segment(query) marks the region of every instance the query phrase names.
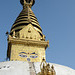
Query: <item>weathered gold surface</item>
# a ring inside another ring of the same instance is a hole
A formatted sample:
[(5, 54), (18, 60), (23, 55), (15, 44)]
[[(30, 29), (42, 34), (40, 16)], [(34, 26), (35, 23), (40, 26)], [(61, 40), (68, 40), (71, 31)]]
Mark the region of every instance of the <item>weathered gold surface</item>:
[(29, 24), (32, 24), (35, 29), (42, 35), (43, 35), (42, 30), (37, 19), (35, 15), (31, 9), (32, 8), (28, 5), (33, 5), (31, 4), (33, 0), (31, 0), (31, 2), (30, 3), (26, 3), (26, 1), (24, 0), (25, 2), (23, 6), (23, 10), (21, 12), (12, 26), (10, 34), (12, 35), (15, 30), (15, 34), (16, 33), (22, 29)]
[[(33, 39), (26, 39), (22, 38), (24, 39), (20, 38), (16, 38), (9, 36), (8, 40), (9, 46), (8, 50), (9, 49), (8, 51), (8, 55), (11, 61), (19, 61), (17, 60), (22, 61), (27, 61), (27, 58), (30, 58), (30, 62), (41, 62), (43, 57), (45, 58), (45, 50), (49, 44), (49, 42), (47, 41), (42, 41), (36, 40), (36, 41)], [(26, 58), (20, 57), (19, 54), (20, 53), (22, 52), (26, 52), (27, 54), (26, 53), (27, 57)], [(38, 57), (36, 58), (31, 58), (29, 57), (33, 54), (30, 54), (35, 52), (36, 53)]]

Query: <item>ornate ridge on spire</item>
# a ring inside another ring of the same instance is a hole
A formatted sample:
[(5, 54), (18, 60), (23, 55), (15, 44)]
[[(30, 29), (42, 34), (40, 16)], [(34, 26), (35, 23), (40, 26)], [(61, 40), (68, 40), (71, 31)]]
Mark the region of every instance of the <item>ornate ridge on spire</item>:
[(30, 7), (34, 5), (35, 4), (35, 0), (20, 0), (20, 2), (23, 6), (26, 5), (30, 5)]

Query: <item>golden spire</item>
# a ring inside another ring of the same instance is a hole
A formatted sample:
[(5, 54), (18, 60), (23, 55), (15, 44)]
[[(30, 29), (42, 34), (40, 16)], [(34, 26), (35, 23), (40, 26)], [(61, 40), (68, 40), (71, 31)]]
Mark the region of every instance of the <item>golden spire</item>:
[(32, 5), (33, 6), (35, 2), (35, 0), (20, 0), (20, 2), (23, 6), (23, 9), (17, 18), (12, 27), (10, 33), (10, 35), (13, 35), (14, 30), (17, 37), (18, 32), (22, 29), (29, 24), (33, 24), (32, 25), (35, 29), (36, 30), (37, 30), (40, 35), (41, 35), (43, 39), (45, 38), (43, 34), (42, 35), (42, 30), (36, 17), (31, 9)]
[(42, 57), (46, 58), (45, 57), (45, 50), (48, 46), (49, 45), (49, 41), (45, 41), (45, 37), (42, 32), (42, 30), (36, 17), (31, 9), (32, 5), (33, 6), (35, 2), (35, 0), (20, 0), (20, 2), (23, 6), (23, 8), (21, 12), (12, 26), (9, 37), (8, 38), (8, 47), (7, 56), (12, 62), (12, 60), (16, 61), (18, 60), (22, 61), (35, 62), (40, 62), (42, 61)]

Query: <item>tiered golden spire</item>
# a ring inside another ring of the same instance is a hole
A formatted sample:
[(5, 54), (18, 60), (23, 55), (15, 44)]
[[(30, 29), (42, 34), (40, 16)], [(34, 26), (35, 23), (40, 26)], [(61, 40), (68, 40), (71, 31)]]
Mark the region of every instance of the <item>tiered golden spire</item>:
[(13, 35), (14, 30), (17, 38), (18, 36), (18, 32), (22, 29), (29, 24), (32, 24), (35, 29), (35, 31), (36, 29), (43, 38), (42, 30), (36, 17), (31, 9), (32, 5), (33, 6), (35, 2), (35, 0), (20, 0), (21, 4), (23, 5), (23, 9), (17, 18), (13, 25), (11, 29), (10, 35)]

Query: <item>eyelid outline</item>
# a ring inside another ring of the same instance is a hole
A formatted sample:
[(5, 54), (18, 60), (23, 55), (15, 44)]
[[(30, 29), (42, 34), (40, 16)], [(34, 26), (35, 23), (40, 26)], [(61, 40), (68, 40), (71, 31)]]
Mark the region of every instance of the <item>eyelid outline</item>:
[(31, 54), (35, 55), (39, 55), (34, 52), (29, 55), (33, 55)]
[[(27, 58), (27, 55), (19, 55), (20, 57)], [(24, 56), (26, 57), (23, 57)]]

